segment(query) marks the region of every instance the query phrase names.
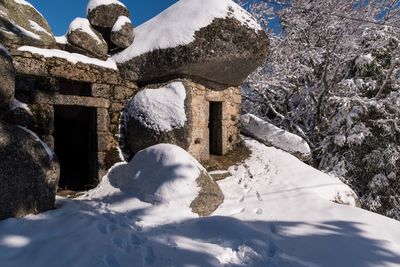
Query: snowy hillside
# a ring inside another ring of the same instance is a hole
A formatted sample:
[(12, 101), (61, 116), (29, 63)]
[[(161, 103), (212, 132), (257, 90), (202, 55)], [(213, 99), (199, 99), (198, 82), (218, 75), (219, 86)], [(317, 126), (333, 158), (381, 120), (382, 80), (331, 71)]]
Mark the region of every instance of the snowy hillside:
[[(154, 170), (139, 167), (150, 160), (146, 156), (134, 166), (119, 163), (103, 180), (100, 186), (77, 200), (58, 199), (58, 209), (36, 216), (28, 216), (22, 219), (10, 219), (0, 222), (0, 266), (110, 266), (273, 266), (279, 267), (292, 266), (342, 266), (400, 266), (400, 222), (347, 205), (335, 204), (332, 200), (356, 204), (351, 190), (337, 179), (328, 176), (306, 165), (291, 155), (249, 139), (245, 141), (252, 151), (252, 156), (244, 164), (230, 169), (232, 176), (218, 183), (225, 195), (225, 202), (210, 217), (200, 218), (186, 209), (185, 202), (175, 207), (173, 188), (177, 181), (188, 182), (187, 191), (180, 190), (177, 194), (193, 194), (193, 187), (189, 181), (191, 173), (187, 168), (197, 165), (190, 156), (177, 155), (183, 160), (177, 165), (175, 156)], [(167, 172), (176, 178), (163, 186), (161, 202), (145, 200), (135, 193), (134, 177), (141, 177), (141, 183), (147, 183), (143, 173), (154, 175), (160, 172)], [(192, 199), (185, 195), (182, 199)], [(176, 154), (173, 148), (169, 153)], [(159, 205), (166, 205), (162, 210)]]

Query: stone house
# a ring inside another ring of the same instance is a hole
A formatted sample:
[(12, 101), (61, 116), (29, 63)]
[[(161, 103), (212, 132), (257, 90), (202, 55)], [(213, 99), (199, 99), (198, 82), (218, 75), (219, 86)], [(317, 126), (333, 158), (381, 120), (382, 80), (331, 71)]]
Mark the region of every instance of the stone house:
[[(268, 38), (252, 16), (231, 0), (207, 9), (207, 13), (190, 11), (199, 4), (192, 0), (181, 0), (158, 16), (134, 30), (128, 9), (118, 1), (89, 0), (87, 18), (73, 19), (66, 36), (55, 38), (45, 18), (30, 4), (22, 0), (4, 0), (0, 5), (0, 71), (2, 75), (0, 87), (0, 182), (3, 186), (0, 193), (0, 218), (41, 212), (53, 206), (57, 187), (80, 192), (95, 187), (111, 166), (124, 159), (129, 160), (140, 150), (159, 143), (173, 143), (185, 149), (201, 162), (207, 161), (211, 155), (224, 155), (235, 148), (239, 141), (240, 111), (241, 98), (240, 85), (265, 59), (268, 53)], [(176, 17), (191, 23), (192, 27), (182, 28), (185, 23), (176, 21)], [(30, 176), (26, 177), (24, 168), (30, 168)], [(17, 132), (15, 140), (8, 138)], [(210, 7), (215, 4), (214, 0), (209, 0)]]

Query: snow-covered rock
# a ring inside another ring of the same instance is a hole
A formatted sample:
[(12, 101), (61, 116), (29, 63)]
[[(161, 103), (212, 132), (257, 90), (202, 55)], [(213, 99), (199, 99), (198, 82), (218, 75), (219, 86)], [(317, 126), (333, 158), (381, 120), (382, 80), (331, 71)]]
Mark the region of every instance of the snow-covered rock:
[(24, 216), (30, 213), (39, 213), (54, 208), (55, 200), (55, 195), (59, 178), (59, 165), (50, 148), (39, 139), (37, 135), (25, 128), (0, 123), (0, 219), (11, 217), (19, 217)]
[(0, 2), (0, 38), (5, 46), (10, 48), (11, 47), (25, 45), (29, 45), (41, 47), (55, 47), (55, 40), (52, 32), (46, 20), (31, 4), (23, 0), (5, 0)]
[(113, 27), (111, 31), (111, 40), (114, 44), (120, 48), (126, 48), (130, 46), (133, 42), (134, 38), (134, 29), (131, 21), (128, 17), (124, 16), (120, 16)]
[(0, 118), (4, 116), (11, 108), (14, 100), (15, 82), (15, 71), (11, 56), (6, 48), (0, 44)]
[(70, 46), (67, 45), (67, 49), (71, 52), (79, 52), (86, 55), (91, 56), (98, 58), (107, 59), (108, 46), (101, 34), (92, 28), (88, 20), (83, 18), (75, 18), (71, 23), (67, 35), (67, 39)]
[(246, 77), (262, 63), (268, 53), (268, 41), (265, 33), (257, 23), (255, 19), (238, 5), (230, 0), (180, 0), (157, 16), (136, 28), (135, 33), (135, 40), (131, 46), (114, 56), (121, 71), (127, 79), (147, 82), (173, 76), (188, 76), (223, 85), (240, 85)]
[(103, 28), (107, 28), (111, 29), (114, 25), (119, 17), (122, 16), (130, 17), (130, 14), (128, 10), (125, 5), (123, 5), (120, 1), (116, 0), (90, 0), (87, 7), (87, 17), (89, 20), (91, 25)]
[(149, 86), (141, 91), (128, 101), (122, 113), (121, 120), (121, 145), (127, 160), (130, 160), (135, 153), (147, 147), (160, 143), (169, 143), (176, 144), (184, 148), (188, 146), (187, 133), (189, 131), (190, 123), (186, 115), (189, 105), (185, 105), (187, 93), (184, 84), (180, 81), (175, 81), (155, 88)]
[(202, 216), (209, 216), (223, 201), (223, 195), (217, 184), (215, 183), (204, 168), (189, 154), (181, 148), (170, 144), (159, 144), (140, 151), (135, 156), (129, 163), (123, 163), (116, 166), (111, 169), (98, 188), (89, 193), (90, 198), (103, 199), (107, 197), (107, 201), (113, 201), (117, 198), (136, 198), (143, 202), (153, 205), (154, 211), (166, 213), (159, 219), (186, 216), (193, 217), (193, 212)]
[(296, 135), (286, 131), (271, 124), (251, 114), (246, 114), (241, 116), (241, 132), (256, 139), (257, 140), (267, 145), (276, 147), (294, 155), (299, 158), (305, 161), (311, 159), (312, 156), (310, 147), (304, 139)]

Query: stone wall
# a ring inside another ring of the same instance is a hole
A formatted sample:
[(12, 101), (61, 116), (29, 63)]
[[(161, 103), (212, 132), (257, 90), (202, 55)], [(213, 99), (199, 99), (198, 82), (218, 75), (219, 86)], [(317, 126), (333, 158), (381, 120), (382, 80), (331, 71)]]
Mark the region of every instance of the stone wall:
[(209, 139), (210, 141), (208, 123), (209, 125), (209, 101), (222, 102), (222, 154), (225, 154), (235, 148), (239, 140), (240, 107), (241, 103), (240, 87), (230, 87), (224, 90), (213, 90), (194, 82), (185, 79), (185, 86), (191, 95), (191, 112), (193, 113), (188, 115), (192, 117), (193, 123), (193, 128), (190, 147), (189, 145), (188, 152), (200, 161), (205, 161), (209, 159), (210, 152), (209, 148), (210, 146)]
[[(18, 124), (26, 127), (38, 134), (41, 139), (47, 143), (50, 147), (54, 148), (54, 141), (53, 137), (54, 129), (54, 106), (75, 106), (96, 108), (97, 139), (98, 177), (101, 178), (114, 163), (121, 161), (118, 150), (119, 134), (119, 126), (120, 114), (126, 102), (137, 90), (137, 86), (132, 83), (117, 84), (93, 83), (85, 83), (81, 86), (84, 90), (77, 91), (73, 90), (74, 84), (79, 82), (56, 77), (45, 77), (20, 73), (17, 77), (16, 98), (28, 105), (30, 112), (21, 109), (15, 110), (8, 115), (6, 120), (12, 123)], [(65, 91), (65, 83), (70, 83), (71, 92)]]

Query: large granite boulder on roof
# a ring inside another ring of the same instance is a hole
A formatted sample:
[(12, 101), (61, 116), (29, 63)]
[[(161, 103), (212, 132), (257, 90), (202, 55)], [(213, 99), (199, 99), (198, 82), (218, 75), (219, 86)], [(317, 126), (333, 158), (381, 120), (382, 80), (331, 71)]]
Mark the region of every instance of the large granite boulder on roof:
[(90, 56), (103, 59), (107, 59), (108, 46), (101, 34), (94, 30), (91, 26), (88, 20), (83, 18), (75, 18), (71, 23), (67, 35), (67, 41), (68, 39), (67, 49), (71, 52), (76, 52)]
[(39, 213), (54, 208), (55, 202), (55, 196), (59, 178), (59, 165), (52, 151), (33, 133), (26, 129), (11, 125), (0, 123), (0, 219), (12, 217), (20, 217), (32, 213)]
[(189, 115), (190, 104), (190, 97), (183, 83), (179, 81), (174, 81), (167, 84), (150, 86), (142, 90), (129, 100), (122, 112), (120, 130), (120, 147), (126, 160), (129, 161), (139, 151), (148, 147), (161, 143), (168, 143), (175, 144), (185, 149), (190, 145), (190, 133), (192, 129), (192, 121)]
[(247, 76), (263, 63), (268, 53), (268, 40), (266, 34), (248, 12), (235, 3), (229, 0), (207, 0), (203, 1), (181, 0), (156, 17), (136, 28), (134, 43), (128, 48), (114, 56), (122, 75), (127, 79), (145, 84), (169, 80), (177, 77), (182, 78), (186, 77), (203, 82), (207, 82), (214, 87), (239, 86)]
[(134, 29), (131, 21), (128, 17), (124, 16), (120, 16), (114, 25), (111, 31), (111, 35), (110, 38), (112, 43), (116, 45), (117, 47), (122, 48), (124, 49), (128, 47), (133, 43), (134, 39)]
[(12, 58), (8, 51), (4, 46), (0, 45), (0, 118), (4, 116), (11, 108), (13, 103), (14, 98), (15, 86), (15, 70), (13, 65)]
[(55, 39), (47, 21), (31, 4), (23, 0), (2, 0), (0, 3), (0, 43), (3, 43), (7, 48), (27, 45), (41, 47), (51, 48), (55, 46)]

